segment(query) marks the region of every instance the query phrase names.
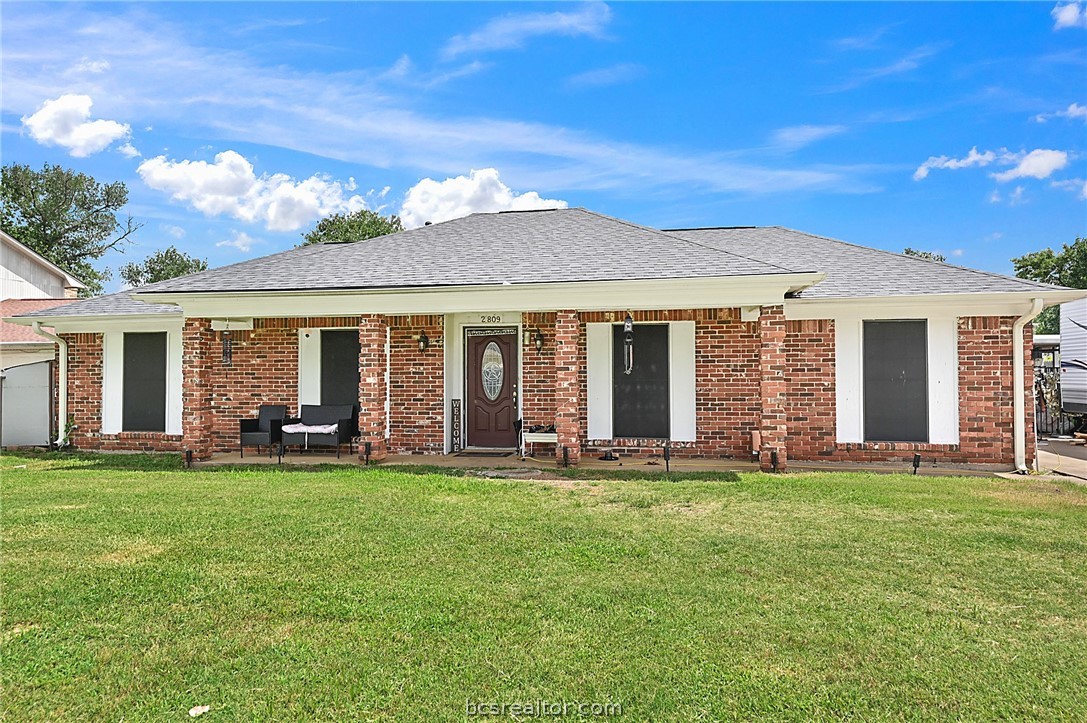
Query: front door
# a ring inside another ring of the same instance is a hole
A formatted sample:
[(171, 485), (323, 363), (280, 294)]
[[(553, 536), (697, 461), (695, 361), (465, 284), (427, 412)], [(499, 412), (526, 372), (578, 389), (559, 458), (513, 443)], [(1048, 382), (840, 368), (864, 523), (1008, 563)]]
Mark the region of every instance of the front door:
[(484, 447), (515, 447), (517, 443), (516, 421), (517, 417), (518, 351), (518, 337), (516, 328), (504, 329), (466, 330), (467, 338), (467, 442), (469, 446)]

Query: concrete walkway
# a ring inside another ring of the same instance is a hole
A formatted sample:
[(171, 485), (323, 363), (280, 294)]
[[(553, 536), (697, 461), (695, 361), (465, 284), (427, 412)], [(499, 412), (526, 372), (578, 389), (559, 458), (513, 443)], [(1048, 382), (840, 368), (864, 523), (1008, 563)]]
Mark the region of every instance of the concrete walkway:
[(1040, 442), (1038, 447), (1039, 465), (1041, 469), (1082, 480), (1087, 482), (1087, 445), (1075, 445), (1067, 440), (1046, 439)]

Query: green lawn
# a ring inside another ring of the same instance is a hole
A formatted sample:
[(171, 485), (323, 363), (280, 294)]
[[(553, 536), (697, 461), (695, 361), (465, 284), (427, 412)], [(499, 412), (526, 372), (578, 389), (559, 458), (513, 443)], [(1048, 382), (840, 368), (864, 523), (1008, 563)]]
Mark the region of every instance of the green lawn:
[(466, 720), (466, 701), (509, 704), (539, 700), (620, 704), (623, 720), (814, 719), (1087, 719), (1087, 489), (1052, 482), (846, 474), (760, 475), (677, 481), (505, 480), (381, 469), (184, 471), (166, 457), (8, 456), (2, 457), (2, 713), (8, 720), (187, 720), (191, 706), (211, 706), (201, 720), (256, 719)]

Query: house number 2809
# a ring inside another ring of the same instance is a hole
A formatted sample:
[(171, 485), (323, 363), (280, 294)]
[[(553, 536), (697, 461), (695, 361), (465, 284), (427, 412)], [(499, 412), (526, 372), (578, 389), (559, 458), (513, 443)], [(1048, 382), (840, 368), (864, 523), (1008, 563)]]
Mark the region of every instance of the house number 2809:
[(480, 323), (489, 324), (502, 323), (502, 316), (497, 314), (493, 314), (491, 315), (480, 315)]

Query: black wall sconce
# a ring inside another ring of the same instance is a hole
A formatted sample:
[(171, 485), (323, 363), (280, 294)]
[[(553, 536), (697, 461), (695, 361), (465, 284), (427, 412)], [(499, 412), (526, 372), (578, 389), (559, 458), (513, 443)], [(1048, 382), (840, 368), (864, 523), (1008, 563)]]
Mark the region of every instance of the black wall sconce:
[(541, 352), (544, 345), (544, 338), (541, 330), (537, 328), (533, 337), (533, 342), (537, 353)]
[(429, 347), (430, 341), (425, 332), (425, 330), (420, 330), (418, 338), (418, 347), (420, 352), (426, 351)]
[(633, 320), (629, 311), (626, 315), (623, 326), (624, 342), (624, 374), (629, 375), (633, 372), (633, 344), (634, 340), (633, 325)]

